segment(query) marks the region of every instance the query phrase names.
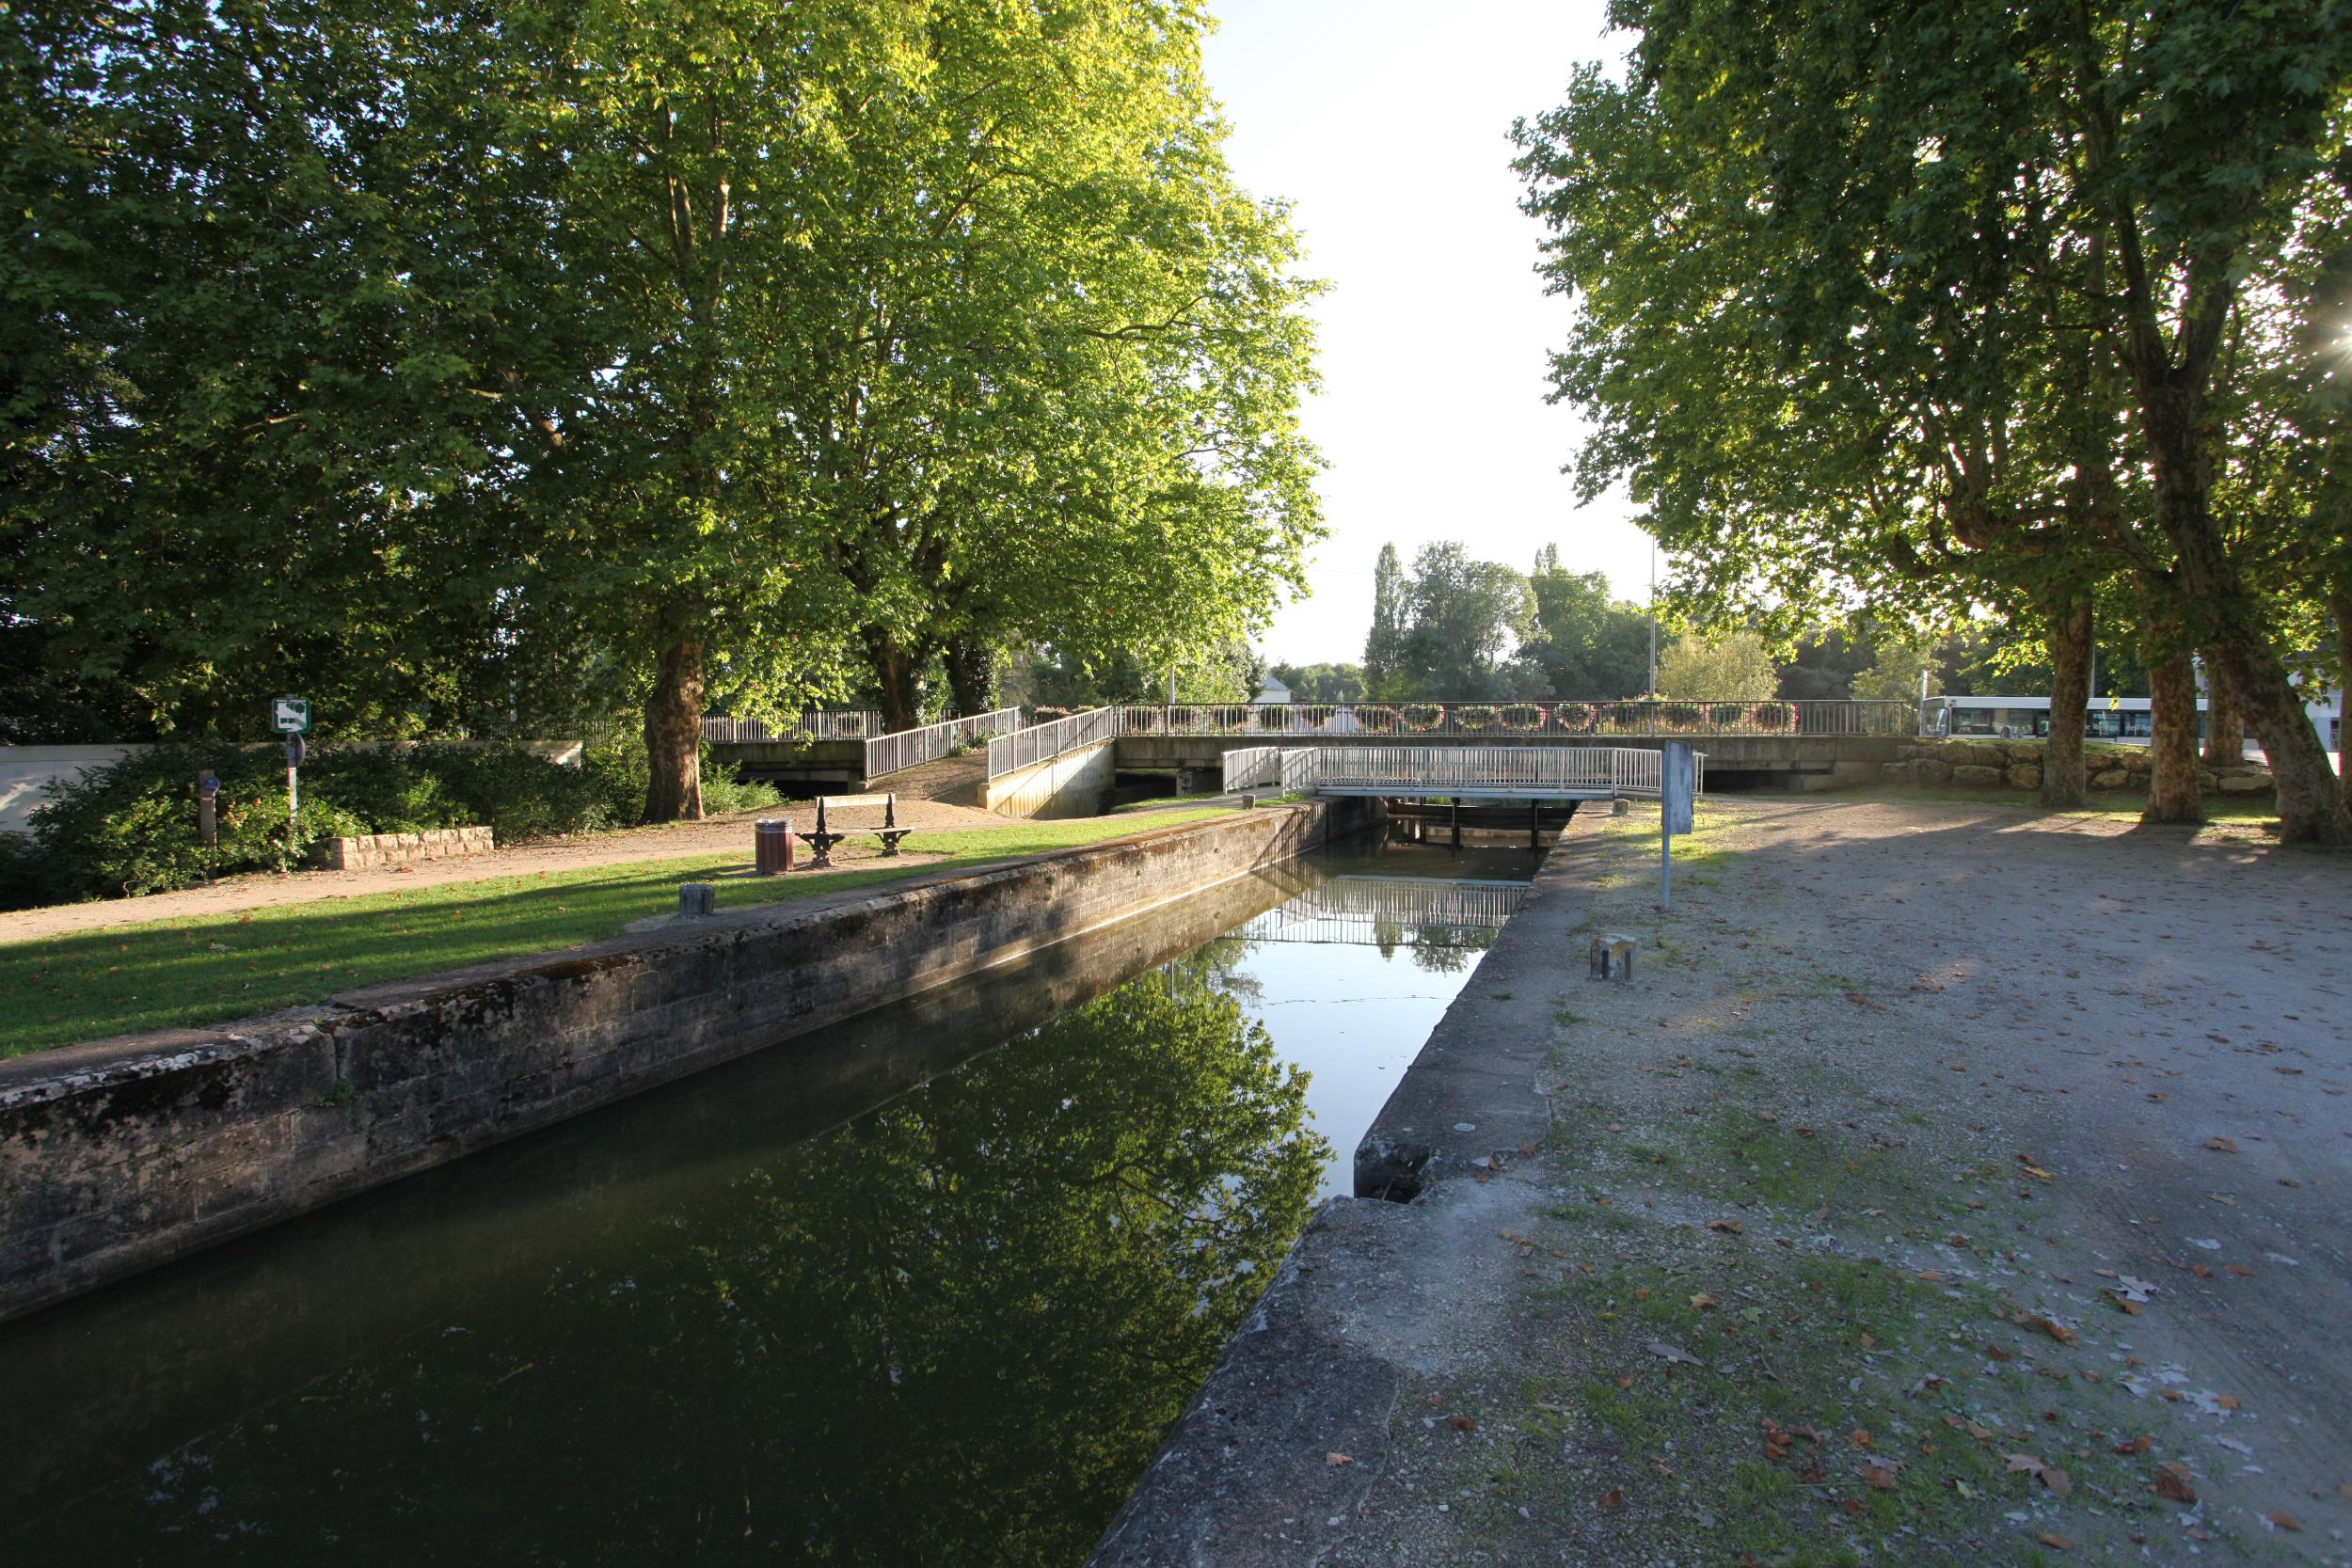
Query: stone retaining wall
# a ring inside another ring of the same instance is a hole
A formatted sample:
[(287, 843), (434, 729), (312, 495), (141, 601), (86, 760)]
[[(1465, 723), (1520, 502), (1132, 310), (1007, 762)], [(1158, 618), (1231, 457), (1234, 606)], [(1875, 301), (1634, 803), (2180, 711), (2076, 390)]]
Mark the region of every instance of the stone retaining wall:
[[(1894, 761), (1882, 769), (1887, 783), (1907, 786), (1934, 787), (1954, 786), (2024, 792), (2040, 790), (2044, 743), (2039, 740), (1953, 739), (1904, 743)], [(2091, 791), (2147, 793), (2153, 770), (2153, 752), (2143, 747), (2087, 746), (2086, 779)], [(2236, 769), (2200, 768), (2204, 794), (2266, 800), (2275, 794), (2275, 782), (2265, 766), (2250, 762)]]
[(216, 1028), (174, 1030), (78, 1045), (0, 1063), (0, 1319), (6, 1319), (978, 970), (1051, 945), (1296, 854), (1375, 816), (1375, 804), (1312, 802), (1229, 816), (967, 874), (917, 879), (875, 892), (733, 914), (467, 971), (354, 990), (327, 1004)]
[(493, 829), (487, 825), (441, 830), (342, 837), (321, 841), (312, 847), (311, 859), (329, 869), (345, 870), (397, 867), (427, 861), (489, 854), (495, 850)]

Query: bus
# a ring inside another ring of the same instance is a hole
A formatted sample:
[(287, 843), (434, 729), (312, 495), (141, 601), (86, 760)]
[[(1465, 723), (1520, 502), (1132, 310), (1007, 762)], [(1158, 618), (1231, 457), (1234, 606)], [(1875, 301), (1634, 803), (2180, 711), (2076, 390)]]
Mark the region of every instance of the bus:
[[(1963, 737), (2035, 738), (2048, 736), (2050, 697), (1992, 695), (1929, 697), (1920, 707), (1920, 734), (1923, 738)], [(2086, 707), (2086, 738), (2142, 745), (2152, 742), (2152, 700), (2144, 697), (2094, 698)], [(2200, 741), (2204, 732), (2205, 700), (2201, 696), (2197, 703)]]

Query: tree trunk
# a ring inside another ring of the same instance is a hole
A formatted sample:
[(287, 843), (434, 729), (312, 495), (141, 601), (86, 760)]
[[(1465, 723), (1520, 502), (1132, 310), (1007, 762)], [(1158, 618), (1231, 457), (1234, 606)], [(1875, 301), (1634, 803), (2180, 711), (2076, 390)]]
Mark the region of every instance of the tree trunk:
[(946, 653), (946, 667), (957, 715), (971, 718), (990, 711), (996, 705), (996, 660), (994, 648), (983, 642), (966, 641), (954, 644)]
[(699, 763), (702, 718), (705, 700), (704, 645), (689, 637), (673, 637), (657, 652), (655, 682), (645, 701), (644, 732), (651, 768), (644, 816), (648, 822), (701, 819), (703, 813)]
[(2201, 650), (2206, 675), (2207, 702), (2203, 762), (2209, 768), (2233, 770), (2243, 766), (2244, 756), (2245, 721), (2232, 689), (2216, 658), (2211, 646)]
[(2161, 631), (2152, 635), (2143, 652), (2151, 681), (2153, 768), (2142, 822), (2201, 824), (2206, 820), (2203, 807), (2196, 721), (2194, 672), (2188, 653), (2176, 647), (2166, 651)]
[(915, 727), (921, 720), (921, 679), (930, 657), (930, 649), (906, 646), (888, 627), (867, 626), (861, 633), (879, 690), (881, 704), (887, 729), (896, 732)]
[(2090, 661), (2094, 640), (2092, 602), (2089, 594), (2053, 596), (2049, 616), (2048, 644), (2054, 670), (2048, 738), (2045, 744), (2040, 799), (2043, 806), (2055, 809), (2081, 808), (2086, 802), (2085, 733), (2090, 691)]
[(2130, 357), (2138, 401), (2138, 417), (2153, 483), (2155, 522), (2174, 549), (2175, 590), (2195, 611), (2199, 642), (2210, 650), (2216, 672), (2227, 683), (2269, 761), (2275, 780), (2282, 842), (2352, 843), (2352, 824), (2342, 785), (2266, 632), (2266, 608), (2247, 586), (2211, 511), (2211, 469), (2203, 445), (2204, 402), (2201, 388), (2175, 376), (2152, 314), (2133, 323)]

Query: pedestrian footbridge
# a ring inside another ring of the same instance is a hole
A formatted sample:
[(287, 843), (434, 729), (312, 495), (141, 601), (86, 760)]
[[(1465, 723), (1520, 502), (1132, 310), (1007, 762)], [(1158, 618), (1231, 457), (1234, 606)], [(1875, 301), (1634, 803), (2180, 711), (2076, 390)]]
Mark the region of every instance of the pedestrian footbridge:
[[(1434, 745), (1246, 747), (1223, 752), (1223, 787), (1227, 793), (1259, 790), (1391, 798), (1436, 798), (1454, 800), (1578, 801), (1661, 795), (1664, 755), (1661, 750), (1591, 746), (1465, 747)], [(1694, 757), (1697, 788), (1704, 790), (1704, 755)]]

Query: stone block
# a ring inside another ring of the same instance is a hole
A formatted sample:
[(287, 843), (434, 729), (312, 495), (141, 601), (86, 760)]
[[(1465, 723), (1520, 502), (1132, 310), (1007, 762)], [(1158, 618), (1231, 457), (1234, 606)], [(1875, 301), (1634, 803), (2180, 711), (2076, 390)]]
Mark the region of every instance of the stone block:
[(2129, 773), (2119, 768), (2111, 768), (2090, 774), (2088, 779), (2089, 787), (2097, 790), (2116, 790), (2124, 787), (2129, 780)]
[(1965, 764), (1953, 767), (1951, 770), (1951, 783), (1963, 787), (1998, 788), (2003, 782), (2003, 773), (1999, 768), (1984, 765)]
[(716, 913), (715, 895), (715, 885), (707, 883), (688, 883), (680, 885), (678, 916), (682, 919), (708, 918)]
[(2042, 768), (2039, 760), (2030, 762), (2014, 762), (2007, 768), (2005, 776), (2009, 787), (2018, 790), (2037, 791), (2042, 784)]
[(1588, 949), (1589, 975), (1590, 979), (1629, 983), (1634, 978), (1639, 948), (1638, 939), (1615, 934), (1600, 934), (1593, 936)]
[(2243, 795), (2267, 794), (2275, 788), (2275, 779), (2268, 771), (2243, 770), (2224, 773), (2219, 776), (2217, 783), (2218, 791), (2223, 794)]
[(1922, 757), (1915, 766), (1915, 780), (1921, 784), (1941, 784), (1950, 782), (1954, 768), (1949, 761), (1935, 757)]

